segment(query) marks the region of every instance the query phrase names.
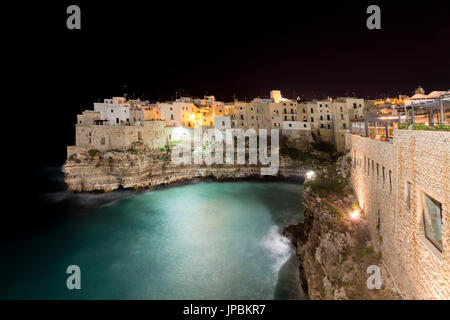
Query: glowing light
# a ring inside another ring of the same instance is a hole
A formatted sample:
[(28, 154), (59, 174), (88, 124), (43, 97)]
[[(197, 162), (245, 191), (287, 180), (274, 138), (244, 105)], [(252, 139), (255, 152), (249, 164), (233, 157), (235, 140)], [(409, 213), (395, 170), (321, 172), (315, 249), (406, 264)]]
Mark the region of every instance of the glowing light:
[(190, 120), (194, 121), (195, 119), (195, 114), (191, 114), (189, 117)]
[(358, 220), (360, 216), (360, 214), (359, 210), (356, 209), (350, 213), (350, 218), (354, 220)]
[(310, 171), (306, 172), (306, 177), (308, 180), (313, 178), (315, 174), (315, 172), (313, 171)]

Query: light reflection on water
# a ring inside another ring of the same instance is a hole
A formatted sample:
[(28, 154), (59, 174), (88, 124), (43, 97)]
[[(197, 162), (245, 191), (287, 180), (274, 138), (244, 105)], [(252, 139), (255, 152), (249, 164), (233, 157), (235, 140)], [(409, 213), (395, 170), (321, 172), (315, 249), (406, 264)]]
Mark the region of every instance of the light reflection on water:
[[(71, 215), (44, 233), (37, 230), (31, 241), (15, 252), (1, 269), (6, 285), (2, 287), (1, 298), (31, 299), (209, 299), (250, 299), (303, 298), (298, 282), (297, 263), (289, 240), (279, 235), (284, 226), (301, 221), (303, 209), (301, 202), (302, 186), (298, 184), (241, 182), (223, 183), (202, 182), (197, 184), (187, 185), (140, 193), (120, 192), (103, 195), (79, 195), (64, 191), (47, 194), (45, 199), (51, 211), (57, 205), (64, 203), (63, 209), (84, 213)], [(82, 272), (82, 291), (70, 291), (65, 288), (67, 265), (78, 264)]]

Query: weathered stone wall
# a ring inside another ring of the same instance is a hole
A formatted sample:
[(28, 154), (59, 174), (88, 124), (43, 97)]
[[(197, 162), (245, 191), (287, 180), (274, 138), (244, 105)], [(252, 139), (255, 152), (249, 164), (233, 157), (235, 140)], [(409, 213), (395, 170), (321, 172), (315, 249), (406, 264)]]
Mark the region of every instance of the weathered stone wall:
[(295, 148), (299, 150), (309, 150), (311, 145), (312, 140), (313, 142), (311, 131), (309, 130), (282, 130), (281, 135), (286, 138), (285, 140), (288, 146)]
[[(369, 222), (371, 237), (381, 250), (384, 262), (392, 274), (400, 291), (405, 298), (428, 299), (450, 299), (450, 274), (449, 189), (449, 164), (450, 134), (446, 132), (395, 130), (393, 142), (384, 142), (348, 133), (346, 138), (352, 160), (352, 168), (350, 181), (364, 214)], [(441, 203), (442, 209), (442, 252), (438, 249), (424, 236), (422, 204), (421, 205), (422, 192)], [(411, 183), (411, 200), (409, 206), (407, 200), (407, 182)]]
[[(126, 150), (134, 147), (134, 143), (140, 142), (149, 148), (160, 148), (166, 146), (166, 138), (164, 121), (143, 121), (141, 126), (120, 126), (98, 125), (94, 125), (76, 124), (76, 146), (91, 149), (96, 149), (100, 151), (117, 150)], [(69, 148), (67, 153), (70, 153)]]

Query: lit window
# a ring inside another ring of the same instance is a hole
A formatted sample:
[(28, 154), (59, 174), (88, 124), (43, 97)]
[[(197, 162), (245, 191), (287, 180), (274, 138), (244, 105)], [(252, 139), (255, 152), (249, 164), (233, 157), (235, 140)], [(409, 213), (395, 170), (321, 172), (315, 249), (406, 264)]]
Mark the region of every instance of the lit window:
[(442, 208), (441, 203), (431, 198), (427, 195), (423, 193), (422, 196), (423, 218), (424, 226), (424, 231), (426, 238), (432, 242), (441, 252), (442, 250)]

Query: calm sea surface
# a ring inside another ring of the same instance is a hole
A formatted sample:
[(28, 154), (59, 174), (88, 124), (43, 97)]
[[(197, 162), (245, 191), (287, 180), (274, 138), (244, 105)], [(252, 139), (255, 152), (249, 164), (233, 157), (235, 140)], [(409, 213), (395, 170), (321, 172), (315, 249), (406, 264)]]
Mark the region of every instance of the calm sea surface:
[[(17, 239), (12, 238), (1, 246), (2, 262), (0, 268), (1, 289), (0, 298), (5, 299), (302, 299), (303, 295), (298, 280), (297, 261), (294, 250), (286, 239), (279, 235), (283, 227), (303, 220), (303, 208), (301, 202), (303, 187), (297, 184), (283, 183), (232, 182), (228, 183), (201, 182), (196, 184), (185, 185), (144, 192), (129, 192), (125, 191), (99, 195), (85, 194), (78, 195), (67, 191), (56, 191), (40, 195), (40, 214), (52, 214), (52, 223), (41, 224)], [(66, 286), (66, 268), (70, 265), (78, 265), (81, 269), (81, 290), (68, 290)]]

